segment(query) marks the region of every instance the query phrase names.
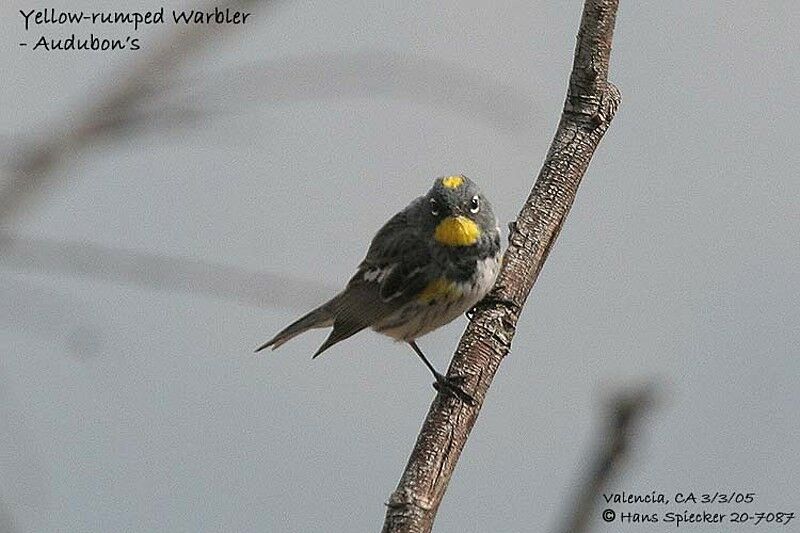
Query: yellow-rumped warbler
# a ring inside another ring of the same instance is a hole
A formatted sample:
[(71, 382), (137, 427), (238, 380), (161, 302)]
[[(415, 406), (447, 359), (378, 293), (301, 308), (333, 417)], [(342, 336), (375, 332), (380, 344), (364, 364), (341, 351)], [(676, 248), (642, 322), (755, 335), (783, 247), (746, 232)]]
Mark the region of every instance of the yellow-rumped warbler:
[(491, 206), (474, 183), (463, 175), (437, 178), (427, 194), (416, 199), (389, 220), (374, 237), (365, 258), (343, 291), (329, 301), (291, 324), (255, 351), (270, 347), (275, 349), (297, 335), (314, 328), (333, 327), (332, 332), (312, 357), (316, 357), (333, 345), (368, 327), (378, 332), (409, 344), (434, 375), (436, 390), (444, 390), (471, 404), (474, 400), (459, 387), (464, 378), (448, 378), (437, 372), (416, 344), (416, 339), (448, 323), (472, 307), (486, 295), (495, 282), (499, 269), (501, 252), (499, 227)]

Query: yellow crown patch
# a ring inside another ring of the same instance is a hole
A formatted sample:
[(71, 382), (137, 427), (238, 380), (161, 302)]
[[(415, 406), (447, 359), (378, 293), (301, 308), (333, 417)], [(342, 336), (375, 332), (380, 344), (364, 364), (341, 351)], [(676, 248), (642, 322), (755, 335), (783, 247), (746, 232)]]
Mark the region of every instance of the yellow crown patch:
[(442, 179), (442, 185), (447, 188), (452, 189), (458, 188), (463, 184), (464, 180), (462, 176), (458, 175), (449, 176)]

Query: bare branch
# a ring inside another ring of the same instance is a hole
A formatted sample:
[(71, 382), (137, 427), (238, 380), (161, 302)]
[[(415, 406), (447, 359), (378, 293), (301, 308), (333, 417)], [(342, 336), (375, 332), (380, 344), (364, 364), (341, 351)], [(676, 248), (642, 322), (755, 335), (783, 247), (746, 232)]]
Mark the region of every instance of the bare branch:
[(606, 423), (585, 480), (579, 484), (577, 493), (563, 514), (568, 517), (559, 530), (562, 533), (583, 533), (589, 530), (599, 496), (623, 464), (633, 446), (639, 421), (656, 402), (656, 392), (653, 385), (645, 385), (633, 389), (619, 391), (607, 406), (605, 419)]
[(439, 394), (434, 400), (397, 488), (390, 497), (383, 532), (425, 533), (430, 531), (447, 486), (500, 362), (509, 351), (520, 312), (569, 211), (592, 155), (610, 124), (620, 100), (619, 92), (607, 79), (613, 31), (618, 4), (617, 0), (586, 0), (582, 17), (566, 101), (556, 134), (533, 189), (512, 228), (500, 275), (496, 286), (473, 316), (451, 362), (448, 374), (466, 376), (477, 405), (470, 407), (453, 398)]

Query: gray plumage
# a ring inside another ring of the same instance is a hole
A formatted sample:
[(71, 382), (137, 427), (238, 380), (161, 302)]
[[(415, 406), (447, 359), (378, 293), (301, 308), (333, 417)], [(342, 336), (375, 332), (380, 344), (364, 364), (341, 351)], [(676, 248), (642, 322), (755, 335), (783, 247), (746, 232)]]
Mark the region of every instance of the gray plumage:
[[(494, 283), (499, 269), (500, 239), (497, 221), (490, 205), (472, 181), (462, 175), (437, 179), (427, 194), (416, 199), (389, 220), (375, 235), (365, 257), (343, 291), (329, 301), (294, 322), (255, 351), (270, 347), (274, 349), (307, 330), (333, 326), (333, 331), (312, 357), (317, 357), (328, 348), (368, 327), (399, 340), (409, 342), (449, 322), (470, 308), (486, 294)], [(461, 220), (467, 228), (480, 228), (474, 242), (453, 244), (442, 237), (437, 239), (437, 229), (448, 218)]]

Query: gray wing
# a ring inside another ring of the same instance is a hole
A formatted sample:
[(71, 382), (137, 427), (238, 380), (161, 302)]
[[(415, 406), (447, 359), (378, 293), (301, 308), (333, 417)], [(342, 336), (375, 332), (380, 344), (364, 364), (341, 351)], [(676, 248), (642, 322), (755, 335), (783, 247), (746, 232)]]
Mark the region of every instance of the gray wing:
[(344, 290), (328, 304), (334, 318), (334, 329), (314, 356), (316, 357), (333, 345), (382, 320), (419, 294), (435, 276), (435, 269), (432, 264), (430, 245), (417, 229), (408, 224), (408, 208), (395, 215), (381, 228), (373, 239), (366, 256)]

